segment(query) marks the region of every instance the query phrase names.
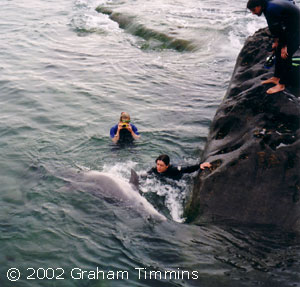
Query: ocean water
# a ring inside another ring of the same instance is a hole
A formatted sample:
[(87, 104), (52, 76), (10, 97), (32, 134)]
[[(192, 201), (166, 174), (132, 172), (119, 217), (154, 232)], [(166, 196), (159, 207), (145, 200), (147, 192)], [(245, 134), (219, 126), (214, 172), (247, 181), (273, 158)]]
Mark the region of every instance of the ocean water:
[[(157, 156), (162, 153), (170, 154), (173, 164), (193, 164), (199, 161), (213, 117), (226, 92), (237, 56), (246, 38), (260, 28), (266, 26), (265, 19), (253, 16), (245, 9), (246, 1), (121, 0), (117, 1), (75, 0), (60, 1), (46, 0), (1, 0), (0, 21), (0, 184), (0, 287), (29, 286), (194, 286), (300, 286), (299, 270), (300, 246), (297, 235), (263, 227), (235, 227), (197, 226), (184, 224), (183, 205), (192, 187), (193, 175), (185, 177), (178, 182), (162, 182), (154, 178), (141, 179), (140, 189), (144, 196), (167, 220), (157, 221), (137, 210), (129, 203), (98, 194), (97, 184), (77, 182), (78, 174), (90, 170), (103, 171), (113, 177), (122, 188), (127, 185), (132, 167), (141, 175), (152, 167)], [(117, 123), (122, 110), (129, 112), (132, 120), (141, 133), (141, 139), (126, 147), (113, 144), (109, 136), (109, 129)], [(131, 24), (129, 28), (123, 29), (110, 17), (94, 10), (99, 6), (108, 8)], [(168, 45), (173, 40), (179, 40), (183, 47), (178, 50)], [(150, 30), (152, 37), (145, 36)]]

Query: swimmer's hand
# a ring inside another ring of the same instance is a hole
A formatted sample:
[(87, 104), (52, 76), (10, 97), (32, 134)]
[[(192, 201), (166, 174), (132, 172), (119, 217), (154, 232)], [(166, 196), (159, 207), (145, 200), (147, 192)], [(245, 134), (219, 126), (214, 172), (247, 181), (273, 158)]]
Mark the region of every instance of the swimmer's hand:
[(209, 162), (205, 162), (200, 164), (200, 169), (204, 170), (206, 168), (211, 168), (212, 166)]
[(287, 48), (287, 46), (284, 46), (281, 50), (281, 58), (283, 59), (287, 59), (288, 55)]

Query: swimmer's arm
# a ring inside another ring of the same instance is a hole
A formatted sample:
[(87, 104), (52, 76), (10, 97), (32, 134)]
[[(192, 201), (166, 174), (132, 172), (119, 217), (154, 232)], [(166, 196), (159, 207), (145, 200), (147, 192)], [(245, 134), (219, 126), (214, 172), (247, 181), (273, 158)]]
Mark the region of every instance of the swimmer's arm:
[(116, 134), (112, 139), (112, 140), (115, 144), (119, 139), (119, 137), (120, 137), (118, 133), (116, 133)]
[(131, 132), (132, 137), (136, 140), (140, 139), (140, 135), (135, 134), (132, 130), (132, 134)]
[(208, 162), (204, 162), (200, 164), (201, 165), (197, 164), (192, 166), (182, 167), (178, 167), (178, 170), (182, 172), (183, 173), (192, 173), (200, 169), (203, 170), (206, 168), (211, 168), (211, 164)]
[(140, 138), (140, 135), (136, 134), (132, 126), (130, 124), (127, 128), (127, 129), (131, 134), (134, 139), (137, 140)]
[(119, 141), (120, 135), (120, 131), (122, 127), (122, 123), (121, 125), (119, 122), (117, 132), (116, 133), (112, 139), (113, 142), (116, 143), (117, 143), (118, 139)]

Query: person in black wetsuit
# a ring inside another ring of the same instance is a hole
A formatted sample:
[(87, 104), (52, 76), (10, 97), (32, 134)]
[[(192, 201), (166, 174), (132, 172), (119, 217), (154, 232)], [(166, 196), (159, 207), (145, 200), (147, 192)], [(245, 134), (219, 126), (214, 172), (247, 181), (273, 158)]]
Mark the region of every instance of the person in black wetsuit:
[(186, 173), (191, 173), (196, 171), (200, 169), (202, 170), (206, 168), (210, 168), (211, 166), (210, 162), (205, 162), (203, 163), (190, 166), (183, 167), (170, 165), (170, 159), (168, 155), (163, 154), (163, 155), (158, 156), (158, 157), (155, 162), (156, 162), (156, 167), (153, 167), (150, 171), (149, 169), (148, 174), (154, 174), (159, 176), (166, 177), (173, 179), (179, 179)]
[(254, 14), (258, 16), (264, 14), (268, 24), (269, 29), (275, 40), (272, 47), (275, 51), (276, 59), (274, 76), (262, 82), (262, 84), (266, 84), (271, 83), (276, 85), (266, 91), (269, 94), (277, 93), (284, 90), (290, 76), (289, 72), (291, 68), (293, 54), (298, 50), (300, 43), (300, 9), (294, 3), (294, 1), (282, 0), (249, 0), (246, 7)]

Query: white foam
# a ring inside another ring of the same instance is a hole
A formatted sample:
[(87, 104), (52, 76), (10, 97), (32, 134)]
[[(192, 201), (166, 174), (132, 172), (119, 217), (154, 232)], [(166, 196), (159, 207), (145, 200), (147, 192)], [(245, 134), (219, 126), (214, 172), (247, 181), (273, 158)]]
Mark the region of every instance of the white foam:
[(243, 45), (242, 40), (241, 42), (241, 37), (237, 36), (233, 31), (230, 31), (229, 34), (230, 45), (236, 52), (237, 53), (239, 52)]
[(95, 10), (97, 6), (101, 5), (105, 5), (108, 1), (83, 0), (76, 0), (74, 4), (74, 14), (71, 21), (72, 25), (77, 29), (82, 30), (93, 32), (103, 33), (115, 31), (113, 32), (119, 32), (119, 28), (118, 24), (110, 20), (108, 16), (103, 14), (99, 13)]
[(175, 186), (174, 181), (170, 180), (170, 184), (162, 182), (158, 179), (154, 178), (147, 178), (143, 186), (141, 187), (143, 192), (153, 192), (160, 196), (165, 196), (165, 204), (168, 209), (173, 220), (177, 222), (184, 222), (183, 213), (183, 203), (185, 196), (185, 191), (186, 185), (184, 181), (177, 181)]

